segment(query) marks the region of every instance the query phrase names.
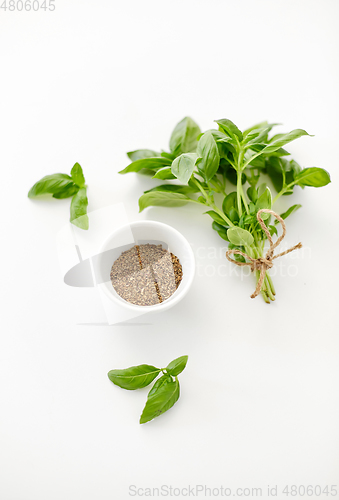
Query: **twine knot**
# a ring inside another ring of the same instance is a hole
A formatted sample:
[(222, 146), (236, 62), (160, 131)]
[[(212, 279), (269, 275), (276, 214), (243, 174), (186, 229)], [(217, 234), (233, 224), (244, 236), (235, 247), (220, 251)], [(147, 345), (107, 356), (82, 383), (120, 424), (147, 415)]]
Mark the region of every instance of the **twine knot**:
[(254, 270), (261, 270), (262, 266), (266, 268), (266, 270), (271, 268), (273, 267), (273, 263), (269, 258), (261, 257), (260, 257), (252, 261), (251, 264), (251, 269), (252, 273)]
[[(255, 291), (251, 296), (251, 298), (255, 298), (261, 291), (267, 270), (273, 268), (273, 260), (302, 247), (302, 244), (300, 243), (281, 253), (274, 255), (274, 251), (284, 238), (286, 234), (286, 228), (284, 220), (279, 215), (273, 211), (268, 209), (262, 209), (257, 212), (257, 219), (262, 229), (265, 233), (269, 242), (270, 246), (264, 257), (253, 258), (240, 250), (227, 250), (226, 255), (227, 259), (238, 266), (250, 266), (252, 272), (259, 269), (260, 274)], [(281, 236), (279, 236), (274, 244), (270, 233), (261, 216), (261, 213), (268, 213), (272, 215), (280, 222), (283, 231)], [(230, 257), (233, 254), (242, 255), (248, 262), (239, 262)]]

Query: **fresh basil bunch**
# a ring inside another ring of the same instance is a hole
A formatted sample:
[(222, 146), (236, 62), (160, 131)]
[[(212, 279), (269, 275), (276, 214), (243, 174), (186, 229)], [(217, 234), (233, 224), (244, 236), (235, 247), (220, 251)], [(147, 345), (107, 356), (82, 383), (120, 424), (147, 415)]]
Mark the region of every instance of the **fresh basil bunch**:
[(50, 194), (57, 199), (62, 199), (72, 197), (70, 208), (70, 222), (82, 229), (88, 230), (89, 226), (89, 221), (87, 213), (88, 200), (87, 195), (87, 188), (82, 168), (79, 163), (75, 163), (71, 170), (70, 175), (57, 173), (57, 174), (48, 175), (44, 177), (32, 186), (28, 193), (28, 198), (34, 198), (43, 195)]
[(180, 395), (180, 388), (177, 376), (185, 369), (188, 360), (188, 356), (182, 356), (169, 363), (167, 367), (162, 369), (146, 364), (135, 366), (122, 370), (112, 370), (108, 372), (109, 379), (116, 385), (127, 390), (133, 390), (146, 387), (162, 373), (151, 389), (148, 394), (147, 401), (140, 418), (140, 425), (154, 419), (168, 410), (176, 403)]
[[(280, 196), (292, 194), (295, 186), (323, 187), (330, 182), (330, 175), (325, 169), (313, 167), (302, 169), (298, 163), (290, 158), (290, 153), (283, 148), (286, 144), (309, 133), (301, 129), (268, 137), (272, 129), (276, 124), (261, 122), (241, 132), (233, 122), (227, 119), (216, 120), (219, 129), (210, 129), (202, 134), (199, 127), (189, 116), (177, 124), (170, 138), (169, 147), (170, 151), (157, 152), (146, 149), (126, 153), (132, 162), (119, 173), (123, 174), (133, 172), (150, 175), (155, 179), (170, 181), (177, 179), (181, 184), (168, 182), (147, 191), (139, 198), (140, 211), (150, 206), (178, 207), (190, 203), (202, 204), (210, 209), (205, 212), (213, 219), (212, 226), (222, 239), (228, 241), (230, 249), (237, 249), (256, 259), (263, 256), (266, 236), (259, 225), (256, 215), (260, 209), (270, 209)], [(266, 302), (274, 299), (275, 291), (268, 271), (261, 292)], [(260, 180), (263, 174), (268, 174), (277, 193), (273, 199), (269, 186)], [(277, 234), (276, 224), (270, 224), (270, 214), (262, 214), (271, 234)], [(280, 216), (285, 219), (299, 208), (301, 204), (294, 204)], [(214, 195), (222, 195), (222, 203), (218, 206)], [(226, 195), (227, 186), (237, 186)], [(241, 255), (233, 255), (238, 260), (245, 260)], [(256, 276), (258, 281), (260, 271), (256, 271)]]

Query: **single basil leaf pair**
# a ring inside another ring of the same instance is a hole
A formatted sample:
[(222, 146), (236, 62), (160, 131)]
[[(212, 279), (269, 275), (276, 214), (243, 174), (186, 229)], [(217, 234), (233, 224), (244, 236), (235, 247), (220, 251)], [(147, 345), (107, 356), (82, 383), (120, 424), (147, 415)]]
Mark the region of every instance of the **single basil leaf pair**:
[(71, 171), (71, 175), (63, 174), (59, 174), (59, 173), (46, 176), (32, 186), (28, 193), (28, 198), (34, 198), (46, 194), (52, 194), (53, 197), (57, 199), (64, 199), (72, 196), (72, 198), (70, 209), (70, 222), (82, 229), (87, 230), (89, 226), (89, 222), (87, 214), (88, 199), (87, 198), (87, 188), (85, 184), (85, 180), (82, 168), (79, 163), (75, 163)]
[(172, 407), (179, 398), (180, 394), (180, 387), (177, 377), (185, 368), (188, 360), (188, 356), (182, 356), (170, 362), (164, 370), (153, 366), (145, 364), (131, 367), (124, 370), (112, 370), (108, 372), (108, 377), (115, 385), (128, 390), (133, 390), (143, 388), (147, 386), (163, 371), (163, 374), (155, 383), (148, 394), (147, 400), (140, 419), (140, 424), (145, 423), (155, 418), (165, 412)]

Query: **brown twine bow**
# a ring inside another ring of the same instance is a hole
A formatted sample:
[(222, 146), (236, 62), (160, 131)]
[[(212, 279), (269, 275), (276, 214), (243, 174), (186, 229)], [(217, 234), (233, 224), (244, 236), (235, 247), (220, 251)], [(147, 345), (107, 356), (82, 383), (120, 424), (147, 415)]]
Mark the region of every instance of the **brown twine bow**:
[[(238, 266), (251, 266), (251, 273), (255, 270), (260, 270), (260, 274), (255, 291), (251, 296), (251, 298), (255, 298), (261, 291), (267, 270), (273, 267), (273, 260), (302, 247), (302, 244), (300, 243), (281, 253), (274, 255), (274, 251), (284, 238), (286, 234), (286, 228), (284, 220), (279, 215), (273, 211), (268, 209), (262, 209), (257, 212), (257, 219), (262, 229), (265, 233), (269, 241), (270, 246), (264, 257), (260, 257), (255, 259), (244, 253), (239, 250), (227, 250), (226, 255), (227, 259)], [(273, 215), (280, 223), (282, 227), (282, 235), (278, 238), (274, 244), (271, 235), (260, 214), (264, 212)], [(233, 254), (239, 254), (251, 262), (238, 262), (229, 256)]]

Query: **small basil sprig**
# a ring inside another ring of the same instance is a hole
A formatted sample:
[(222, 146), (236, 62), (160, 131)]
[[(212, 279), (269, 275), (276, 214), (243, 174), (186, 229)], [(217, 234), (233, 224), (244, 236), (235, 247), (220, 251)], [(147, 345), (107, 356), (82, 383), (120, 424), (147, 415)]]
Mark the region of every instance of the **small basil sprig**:
[(131, 367), (121, 370), (112, 370), (108, 372), (109, 379), (116, 385), (127, 390), (134, 390), (143, 388), (147, 386), (162, 373), (162, 375), (155, 383), (149, 392), (146, 403), (140, 418), (140, 425), (154, 419), (168, 410), (174, 405), (179, 398), (180, 394), (180, 387), (177, 377), (185, 368), (188, 360), (188, 356), (181, 356), (168, 364), (166, 368), (157, 368), (154, 366), (145, 364)]
[(71, 170), (70, 175), (57, 173), (58, 174), (47, 175), (34, 184), (28, 193), (28, 198), (35, 198), (41, 195), (51, 194), (55, 199), (62, 199), (72, 197), (70, 209), (70, 222), (80, 228), (86, 230), (89, 228), (89, 221), (87, 213), (88, 200), (87, 195), (87, 188), (82, 168), (79, 163), (75, 163)]

